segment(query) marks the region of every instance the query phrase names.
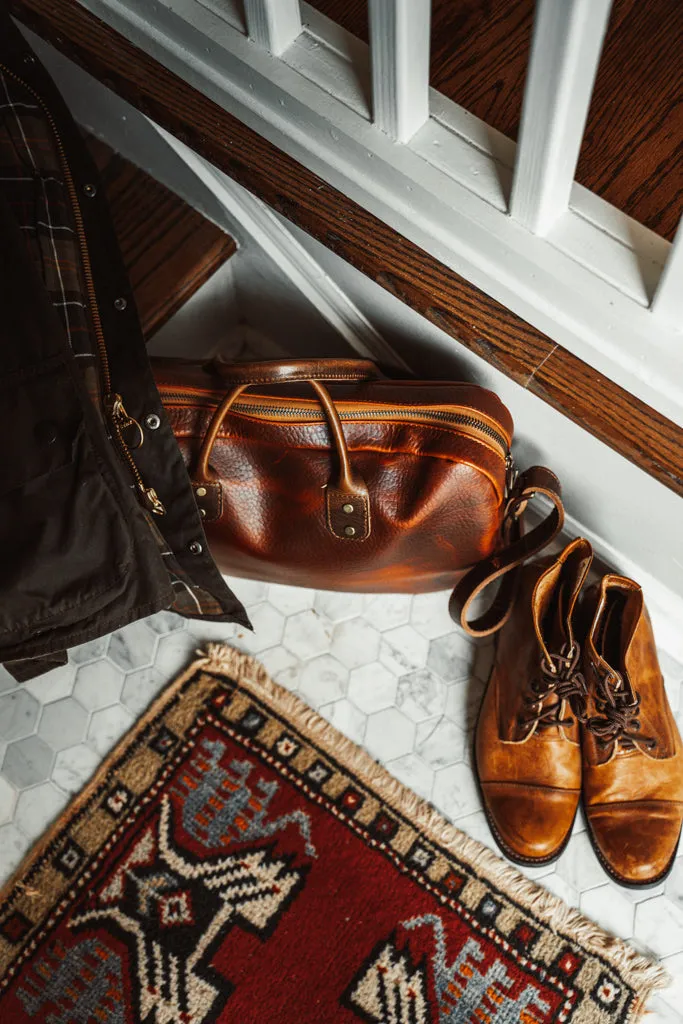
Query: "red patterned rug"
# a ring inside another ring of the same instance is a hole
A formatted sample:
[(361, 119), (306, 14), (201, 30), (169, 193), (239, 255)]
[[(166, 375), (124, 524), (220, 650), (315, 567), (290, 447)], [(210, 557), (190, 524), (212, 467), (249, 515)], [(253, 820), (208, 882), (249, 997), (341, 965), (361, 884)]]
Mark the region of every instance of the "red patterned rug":
[(273, 684), (255, 661), (228, 648), (214, 647), (164, 692), (6, 887), (0, 907), (0, 1020), (5, 1024), (208, 1024), (215, 1021), (236, 1024), (522, 1024), (623, 1022), (636, 1020), (650, 991), (665, 982), (663, 972), (454, 828), (293, 695)]

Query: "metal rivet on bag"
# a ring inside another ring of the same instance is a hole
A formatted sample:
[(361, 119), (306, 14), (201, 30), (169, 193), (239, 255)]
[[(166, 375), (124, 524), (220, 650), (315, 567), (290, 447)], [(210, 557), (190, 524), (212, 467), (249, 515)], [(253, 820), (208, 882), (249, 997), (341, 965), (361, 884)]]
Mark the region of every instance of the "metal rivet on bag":
[(344, 528), (344, 532), (346, 536), (351, 537), (352, 537), (356, 534), (356, 530), (354, 527), (349, 525)]
[(196, 488), (196, 492), (195, 492), (198, 497), (202, 497), (206, 496), (207, 492), (207, 491), (206, 487), (201, 486)]
[(93, 198), (97, 193), (97, 188), (94, 184), (88, 183), (83, 186), (83, 191), (85, 195), (89, 198)]
[(154, 413), (149, 413), (145, 418), (145, 424), (148, 429), (153, 430), (157, 430), (161, 423), (160, 417)]
[(189, 544), (189, 551), (194, 555), (199, 555), (203, 552), (203, 547), (201, 543), (197, 541), (194, 541)]
[(353, 513), (354, 509), (353, 505), (349, 503), (347, 503), (342, 506), (342, 510), (345, 514), (349, 514)]
[(200, 514), (202, 517), (206, 517), (207, 513), (206, 509), (202, 507), (200, 507), (199, 510)]
[(114, 300), (114, 306), (117, 311), (124, 311), (127, 307), (127, 300), (123, 297), (119, 297)]

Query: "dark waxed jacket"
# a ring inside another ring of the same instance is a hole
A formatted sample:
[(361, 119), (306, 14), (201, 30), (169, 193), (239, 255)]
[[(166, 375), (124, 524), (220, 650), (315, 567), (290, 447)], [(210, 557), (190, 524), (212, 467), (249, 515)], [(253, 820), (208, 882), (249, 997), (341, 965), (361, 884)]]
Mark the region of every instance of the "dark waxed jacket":
[(167, 607), (189, 616), (248, 624), (243, 608), (224, 583), (209, 553), (187, 474), (153, 382), (135, 306), (95, 167), (56, 87), (6, 13), (0, 0), (0, 659), (18, 679), (27, 679), (65, 660), (65, 649)]

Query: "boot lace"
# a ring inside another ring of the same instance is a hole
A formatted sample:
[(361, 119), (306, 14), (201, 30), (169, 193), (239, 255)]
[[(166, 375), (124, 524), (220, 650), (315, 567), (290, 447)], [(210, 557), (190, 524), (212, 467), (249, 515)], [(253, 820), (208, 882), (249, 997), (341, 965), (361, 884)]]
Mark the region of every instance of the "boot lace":
[(650, 750), (656, 746), (656, 738), (641, 735), (640, 708), (641, 700), (640, 695), (624, 685), (624, 680), (618, 672), (611, 670), (598, 679), (595, 697), (595, 708), (598, 714), (587, 719), (586, 726), (595, 736), (598, 743), (603, 747), (619, 741), (623, 749), (629, 750), (637, 746)]
[[(587, 688), (583, 675), (578, 668), (580, 657), (580, 646), (576, 643), (567, 650), (563, 647), (561, 653), (551, 653), (547, 659), (543, 657), (540, 664), (540, 676), (532, 681), (528, 693), (523, 697), (527, 713), (518, 718), (519, 725), (525, 728), (536, 726), (537, 730), (555, 727), (567, 727), (574, 724), (574, 716), (561, 717), (561, 712), (566, 700), (578, 720), (584, 721), (586, 716), (586, 700)], [(553, 695), (557, 698), (553, 703), (546, 704), (547, 699)]]

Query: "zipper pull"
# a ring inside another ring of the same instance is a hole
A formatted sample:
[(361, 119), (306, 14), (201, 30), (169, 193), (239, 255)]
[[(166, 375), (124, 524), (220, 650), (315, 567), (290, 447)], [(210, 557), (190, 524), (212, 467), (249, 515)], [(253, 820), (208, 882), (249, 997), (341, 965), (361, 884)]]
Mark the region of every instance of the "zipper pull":
[(113, 423), (121, 433), (131, 427), (136, 428), (138, 435), (135, 443), (128, 442), (122, 437), (126, 447), (136, 449), (143, 446), (144, 440), (144, 433), (139, 422), (127, 413), (122, 398), (119, 394), (111, 393), (105, 399), (105, 405), (109, 416)]
[(157, 515), (165, 515), (166, 511), (165, 507), (158, 496), (157, 491), (153, 488), (146, 488), (143, 484), (138, 484), (138, 488), (150, 510)]
[(127, 413), (121, 395), (112, 393), (105, 397), (104, 404), (120, 454), (127, 463), (134, 478), (137, 489), (141, 496), (146, 507), (155, 515), (165, 515), (166, 510), (156, 491), (153, 487), (146, 487), (130, 450), (130, 446), (126, 441), (123, 435), (123, 430), (132, 427), (136, 428), (139, 434), (135, 448), (141, 447), (144, 440), (144, 433), (138, 421)]
[(506, 497), (509, 497), (513, 490), (517, 480), (519, 473), (512, 454), (510, 451), (506, 456), (505, 463), (506, 468), (505, 489)]

